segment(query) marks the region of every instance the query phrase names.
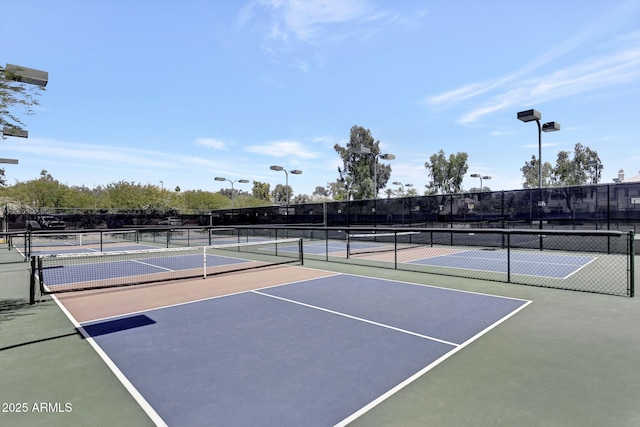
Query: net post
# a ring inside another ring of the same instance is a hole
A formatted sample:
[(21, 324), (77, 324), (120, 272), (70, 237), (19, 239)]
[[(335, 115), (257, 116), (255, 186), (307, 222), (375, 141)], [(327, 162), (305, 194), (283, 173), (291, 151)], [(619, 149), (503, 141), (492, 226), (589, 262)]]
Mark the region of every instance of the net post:
[(304, 265), (303, 245), (303, 240), (301, 237), (298, 242), (299, 250), (299, 257), (300, 265)]
[(207, 275), (207, 264), (206, 247), (203, 247), (203, 279), (206, 279)]
[(347, 243), (346, 241), (346, 258), (349, 259), (350, 255), (350, 234), (348, 230), (346, 232)]
[(394, 232), (394, 269), (397, 270), (398, 266), (397, 267), (398, 248), (397, 239), (398, 231)]
[(36, 265), (35, 256), (31, 256), (31, 262), (30, 260), (31, 265), (30, 272), (30, 281), (29, 300), (29, 304), (31, 305), (35, 304), (35, 289), (36, 285), (35, 280), (36, 268), (35, 270)]
[(325, 228), (325, 261), (329, 262), (329, 234), (328, 229)]

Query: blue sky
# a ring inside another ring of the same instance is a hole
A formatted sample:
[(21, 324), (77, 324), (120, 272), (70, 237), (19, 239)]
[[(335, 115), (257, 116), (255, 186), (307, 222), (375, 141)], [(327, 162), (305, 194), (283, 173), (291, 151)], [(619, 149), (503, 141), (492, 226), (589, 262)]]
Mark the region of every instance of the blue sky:
[[(29, 139), (8, 138), (0, 143), (0, 157), (20, 159), (19, 165), (3, 165), (9, 184), (38, 178), (42, 168), (67, 185), (99, 186), (123, 180), (174, 188), (216, 191), (230, 184), (213, 180), (215, 176), (284, 184), (285, 174), (268, 169), (273, 164), (304, 171), (302, 175), (288, 175), (294, 194), (307, 193), (337, 179), (340, 159), (332, 146), (346, 145), (352, 125), (368, 127), (384, 151), (395, 154), (390, 182), (412, 183), (421, 195), (429, 179), (423, 164), (437, 151), (469, 153), (469, 172), (493, 176), (483, 183), (494, 190), (522, 188), (521, 168), (538, 150), (536, 124), (517, 121), (517, 111), (535, 108), (542, 113), (542, 121), (558, 121), (563, 130), (543, 135), (543, 160), (554, 164), (559, 150), (572, 150), (577, 142), (597, 151), (604, 165), (603, 182), (611, 182), (621, 168), (629, 178), (640, 172), (640, 3), (634, 0), (482, 1), (388, 1), (366, 0), (323, 1), (105, 0), (0, 0), (0, 66), (9, 63), (49, 71), (49, 83), (34, 116), (25, 117)], [(463, 188), (479, 187), (478, 179), (465, 176)], [(234, 188), (250, 191), (252, 185), (236, 183)]]

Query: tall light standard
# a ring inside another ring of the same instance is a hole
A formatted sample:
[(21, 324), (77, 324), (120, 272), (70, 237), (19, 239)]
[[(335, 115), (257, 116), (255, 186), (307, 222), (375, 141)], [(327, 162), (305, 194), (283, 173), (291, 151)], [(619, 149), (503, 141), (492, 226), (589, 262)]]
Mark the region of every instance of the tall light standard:
[(371, 155), (374, 160), (374, 206), (373, 210), (374, 214), (374, 225), (377, 225), (377, 196), (378, 192), (377, 181), (377, 162), (378, 158), (385, 160), (395, 160), (395, 155), (390, 153), (384, 154), (376, 154), (372, 153), (371, 149), (360, 144), (360, 145), (352, 150), (355, 154)]
[[(536, 121), (538, 129), (538, 144), (539, 148), (538, 165), (538, 179), (539, 199), (538, 203), (539, 211), (539, 229), (542, 229), (542, 207), (544, 206), (544, 202), (542, 199), (542, 151), (541, 132), (551, 132), (560, 130), (560, 124), (556, 122), (548, 122), (541, 125), (540, 121), (541, 119), (541, 113), (534, 109), (522, 111), (517, 113), (517, 118), (523, 122), (527, 122)], [(540, 236), (540, 250), (542, 250), (542, 233)]]
[(478, 202), (480, 205), (480, 218), (482, 222), (483, 216), (482, 200), (483, 184), (483, 179), (488, 180), (489, 180), (493, 177), (487, 175), (483, 175), (475, 173), (470, 175), (471, 177), (480, 179), (480, 187), (479, 198)]
[(390, 153), (384, 154), (376, 154), (372, 153), (371, 149), (362, 145), (361, 145), (353, 149), (353, 153), (360, 154), (371, 155), (374, 160), (374, 200), (377, 199), (378, 188), (377, 187), (377, 162), (378, 158), (385, 160), (395, 160), (395, 155)]
[[(4, 68), (0, 67), (0, 72), (4, 77), (5, 79), (27, 84), (34, 85), (43, 88), (48, 84), (48, 72), (10, 64), (6, 64)], [(2, 131), (2, 136), (10, 136), (27, 138), (29, 132), (18, 127), (10, 125), (11, 126), (3, 126)]]
[[(402, 222), (404, 225), (405, 221), (405, 202), (404, 198), (405, 194), (405, 190), (404, 189), (405, 185), (398, 181), (393, 182), (393, 185), (398, 185), (401, 187), (402, 195)], [(413, 187), (413, 184), (407, 183), (406, 186), (409, 187)]]
[(539, 148), (538, 165), (538, 187), (542, 189), (542, 150), (541, 133), (542, 131), (547, 132), (557, 131), (560, 130), (560, 124), (557, 122), (548, 122), (541, 125), (540, 121), (541, 119), (541, 113), (534, 109), (523, 111), (517, 113), (517, 118), (524, 122), (536, 121), (538, 129), (538, 144)]
[[(4, 68), (0, 67), (0, 72), (6, 79), (23, 83), (35, 85), (44, 88), (48, 82), (48, 72), (10, 64), (6, 64)], [(26, 138), (28, 137), (28, 131), (19, 128), (15, 126), (3, 126), (0, 133), (0, 139), (4, 139), (4, 137), (8, 136)], [(18, 159), (0, 159), (0, 163), (14, 164), (18, 164)]]
[(603, 169), (604, 168), (602, 164), (597, 160), (591, 160), (586, 163), (590, 167), (594, 167), (595, 169), (595, 174), (594, 183), (598, 185), (598, 177), (599, 171)]
[(596, 184), (595, 193), (595, 207), (596, 229), (598, 229), (598, 186), (597, 188), (599, 172), (604, 166), (600, 163), (599, 159), (592, 159), (587, 162), (587, 166), (595, 168), (595, 174), (594, 183)]
[(236, 180), (232, 180), (222, 177), (215, 177), (214, 179), (217, 181), (227, 181), (231, 183), (231, 191), (232, 189), (231, 195), (232, 207), (231, 205), (232, 211), (234, 208), (234, 184), (235, 182), (242, 183), (249, 183), (249, 180), (243, 179)]
[(288, 171), (281, 166), (277, 165), (272, 165), (269, 169), (276, 171), (284, 171), (286, 176), (286, 183), (285, 187), (286, 195), (286, 213), (288, 216), (289, 212), (289, 194), (288, 177), (288, 173), (294, 174), (297, 175), (302, 174), (302, 170), (294, 170)]
[(480, 180), (480, 192), (482, 192), (483, 188), (483, 179), (488, 180), (492, 179), (492, 177), (487, 175), (483, 176), (480, 174), (473, 173), (475, 174), (471, 174), (470, 177), (477, 178), (481, 179)]

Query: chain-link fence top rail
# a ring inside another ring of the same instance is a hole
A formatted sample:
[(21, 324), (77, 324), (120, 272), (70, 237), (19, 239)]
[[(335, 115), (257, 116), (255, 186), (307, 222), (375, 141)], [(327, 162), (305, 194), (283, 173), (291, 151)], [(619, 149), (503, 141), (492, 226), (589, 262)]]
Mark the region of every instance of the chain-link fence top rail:
[(457, 229), (362, 227), (248, 227), (237, 227), (238, 236), (262, 236), (272, 238), (301, 237), (305, 239), (305, 254), (307, 258), (327, 261), (469, 278), (623, 296), (634, 296), (634, 232), (575, 230)]

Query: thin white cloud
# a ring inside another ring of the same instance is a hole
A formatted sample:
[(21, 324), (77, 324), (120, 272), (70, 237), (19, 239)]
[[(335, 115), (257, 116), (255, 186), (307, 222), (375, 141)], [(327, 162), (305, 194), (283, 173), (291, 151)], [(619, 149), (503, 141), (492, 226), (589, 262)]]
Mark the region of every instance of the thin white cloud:
[(199, 145), (210, 147), (215, 149), (222, 150), (226, 149), (226, 145), (225, 142), (217, 139), (211, 138), (197, 138), (196, 140), (196, 144)]
[[(627, 6), (622, 5), (601, 20), (546, 52), (512, 73), (489, 81), (470, 83), (443, 93), (429, 96), (424, 99), (423, 103), (433, 110), (449, 107), (489, 93), (494, 93), (490, 98), (462, 116), (458, 123), (468, 124), (478, 121), (485, 115), (519, 105), (528, 105), (585, 93), (597, 89), (634, 81), (640, 79), (640, 32), (636, 31), (628, 34), (611, 34), (607, 42), (600, 42), (601, 52), (594, 48), (595, 41), (602, 37), (607, 25), (624, 15)], [(590, 51), (606, 53), (594, 53), (586, 61), (554, 71), (541, 78), (526, 78), (532, 73), (579, 48), (585, 48)]]
[[(329, 47), (343, 44), (348, 40), (356, 40), (365, 42), (386, 28), (394, 28), (409, 31), (419, 28), (426, 13), (422, 10), (404, 16), (393, 14), (381, 9), (370, 0), (254, 0), (241, 10), (236, 21), (239, 29), (248, 29), (262, 36), (261, 44), (263, 49), (272, 56), (285, 55), (300, 55), (314, 59), (305, 59), (295, 58), (279, 61), (304, 72), (308, 71), (313, 61), (318, 68), (324, 67), (328, 58), (318, 52), (324, 52)], [(309, 46), (315, 47), (311, 52)]]
[(304, 145), (296, 141), (288, 141), (275, 141), (260, 145), (253, 145), (246, 147), (246, 151), (257, 154), (261, 154), (274, 157), (287, 157), (287, 156), (304, 159), (312, 159), (322, 157), (319, 153), (309, 151)]
[[(353, 1), (344, 1), (322, 0), (317, 1), (297, 0), (262, 0), (255, 3), (253, 7), (258, 6), (271, 12), (271, 20), (268, 35), (272, 39), (288, 42), (293, 41), (314, 42), (326, 31), (326, 27), (331, 25), (359, 19), (366, 17), (371, 9), (369, 2), (365, 0)], [(250, 15), (249, 10), (244, 10), (241, 17), (242, 22), (247, 22)]]
[(218, 163), (206, 159), (193, 156), (181, 156), (149, 150), (144, 150), (125, 147), (117, 147), (92, 144), (86, 144), (33, 138), (26, 144), (18, 144), (7, 146), (12, 152), (28, 154), (34, 158), (39, 157), (44, 157), (51, 161), (55, 159), (67, 161), (73, 160), (88, 163), (113, 165), (114, 168), (135, 166), (137, 168), (147, 167), (156, 168), (173, 168), (177, 163), (189, 165), (207, 166), (212, 167)]

